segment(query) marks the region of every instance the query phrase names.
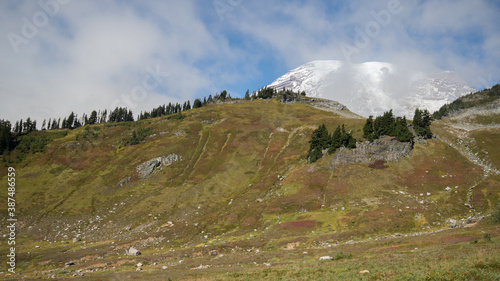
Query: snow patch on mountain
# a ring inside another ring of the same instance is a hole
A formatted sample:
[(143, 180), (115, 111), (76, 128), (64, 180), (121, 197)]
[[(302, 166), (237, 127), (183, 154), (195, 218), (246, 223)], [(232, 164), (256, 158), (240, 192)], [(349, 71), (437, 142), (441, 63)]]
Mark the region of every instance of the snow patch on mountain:
[(380, 115), (385, 111), (393, 109), (394, 114), (401, 116), (405, 115), (411, 118), (416, 108), (427, 109), (432, 112), (462, 96), (476, 90), (468, 86), (456, 73), (448, 71), (437, 73), (425, 73), (400, 67), (391, 63), (381, 62), (369, 62), (358, 64), (350, 64), (335, 60), (320, 60), (310, 62), (290, 71), (273, 82), (268, 86), (278, 89), (286, 88), (296, 91), (305, 91), (308, 96), (325, 98), (335, 100), (347, 106), (350, 110), (363, 116)]

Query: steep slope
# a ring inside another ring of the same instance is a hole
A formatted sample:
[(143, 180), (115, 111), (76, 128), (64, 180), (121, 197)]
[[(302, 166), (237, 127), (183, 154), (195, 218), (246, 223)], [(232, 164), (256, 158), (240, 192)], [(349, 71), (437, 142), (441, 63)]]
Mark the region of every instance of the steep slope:
[(416, 108), (424, 108), (432, 112), (439, 109), (444, 104), (449, 103), (461, 96), (476, 91), (470, 87), (455, 73), (447, 71), (439, 73), (424, 73), (400, 67), (389, 63), (379, 62), (369, 62), (358, 64), (347, 64), (340, 61), (330, 60), (323, 61), (312, 61), (288, 72), (268, 86), (278, 89), (287, 88), (296, 91), (305, 91), (308, 96), (325, 98), (339, 101), (356, 113), (364, 116), (375, 115), (380, 115), (385, 111), (392, 109), (398, 115), (412, 117)]
[[(416, 144), (409, 157), (386, 163), (335, 165), (333, 156), (326, 156), (313, 164), (306, 163), (306, 156), (312, 131), (324, 122), (330, 132), (342, 123), (359, 139), (364, 120), (354, 116), (349, 118), (302, 103), (283, 104), (275, 99), (228, 104), (214, 104), (185, 112), (186, 118), (179, 120), (159, 118), (136, 122), (95, 125), (68, 131), (37, 132), (53, 139), (42, 153), (29, 154), (22, 162), (15, 164), (16, 174), (20, 245), (18, 254), (19, 260), (28, 261), (23, 270), (34, 278), (35, 271), (62, 270), (66, 261), (73, 260), (81, 270), (105, 268), (115, 273), (124, 265), (127, 272), (135, 270), (136, 257), (124, 257), (125, 250), (132, 246), (141, 249), (144, 263), (162, 262), (170, 267), (181, 266), (185, 260), (190, 270), (212, 255), (227, 267), (239, 267), (245, 253), (255, 252), (252, 262), (268, 262), (277, 250), (294, 248), (327, 249), (333, 245), (358, 242), (399, 234), (446, 229), (453, 218), (458, 225), (476, 221), (482, 214), (489, 214), (499, 201), (495, 178), (485, 182), (483, 169), (439, 138)], [(131, 146), (124, 145), (123, 140), (140, 128), (149, 128), (152, 133), (143, 143)], [(479, 184), (478, 193), (471, 202), (469, 192)], [(2, 183), (6, 180), (6, 167), (1, 167)], [(76, 236), (86, 242), (69, 243)], [(5, 188), (0, 195), (6, 198)], [(231, 257), (226, 260), (219, 253)], [(8, 235), (3, 227), (1, 234)], [(1, 221), (6, 222), (5, 212)]]

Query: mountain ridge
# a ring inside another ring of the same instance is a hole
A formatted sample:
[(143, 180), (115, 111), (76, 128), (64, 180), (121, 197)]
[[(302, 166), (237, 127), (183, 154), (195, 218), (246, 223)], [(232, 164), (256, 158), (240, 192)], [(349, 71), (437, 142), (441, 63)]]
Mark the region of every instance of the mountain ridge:
[(366, 117), (379, 115), (392, 108), (397, 115), (412, 117), (415, 109), (420, 108), (427, 109), (432, 112), (438, 110), (441, 106), (475, 90), (467, 85), (459, 76), (449, 70), (437, 73), (426, 73), (404, 68), (385, 62), (368, 62), (357, 64), (349, 64), (335, 60), (315, 60), (307, 63), (289, 71), (267, 86), (280, 90), (286, 88), (295, 91), (305, 91), (308, 96), (328, 98), (344, 104), (354, 112)]
[[(272, 272), (305, 262), (307, 267), (322, 268), (335, 263), (318, 264), (318, 258), (329, 255), (343, 259), (350, 266), (366, 259), (390, 261), (395, 249), (405, 255), (416, 246), (427, 251), (444, 241), (458, 241), (467, 246), (477, 231), (485, 229), (493, 235), (495, 244), (480, 244), (481, 250), (496, 247), (498, 231), (481, 221), (500, 202), (496, 192), (500, 176), (494, 174), (484, 177), (484, 170), (441, 139), (447, 137), (455, 147), (461, 145), (454, 131), (450, 133), (441, 120), (433, 124), (437, 137), (415, 145), (413, 150), (394, 161), (356, 164), (338, 164), (334, 155), (325, 157), (312, 164), (307, 162), (306, 156), (312, 131), (323, 123), (332, 131), (343, 124), (357, 139), (361, 139), (364, 120), (355, 115), (347, 117), (340, 114), (344, 106), (329, 112), (301, 102), (283, 103), (277, 98), (211, 104), (183, 112), (185, 118), (175, 119), (164, 116), (133, 122), (95, 124), (70, 130), (33, 131), (30, 136), (46, 136), (51, 139), (41, 152), (29, 153), (20, 163), (10, 163), (16, 170), (19, 235), (24, 240), (18, 251), (19, 259), (29, 261), (20, 271), (27, 278), (36, 278), (37, 274), (55, 274), (62, 279), (81, 272), (93, 277), (128, 276), (164, 280), (166, 275), (182, 278), (232, 279), (247, 275), (229, 275), (219, 278), (218, 270), (232, 274), (253, 274), (247, 270)], [(150, 135), (134, 146), (122, 142), (140, 128), (148, 129)], [(477, 144), (490, 153), (493, 165), (499, 165), (494, 142)], [(139, 261), (146, 270), (152, 270), (152, 275), (134, 275)], [(457, 227), (480, 221), (477, 228), (448, 230), (451, 225)], [(141, 251), (141, 256), (123, 255), (131, 246)], [(346, 279), (355, 279), (360, 269), (355, 268)], [(1, 181), (5, 181), (6, 166), (0, 168)], [(478, 132), (477, 139), (484, 139), (484, 133)], [(433, 234), (417, 240), (424, 233)]]

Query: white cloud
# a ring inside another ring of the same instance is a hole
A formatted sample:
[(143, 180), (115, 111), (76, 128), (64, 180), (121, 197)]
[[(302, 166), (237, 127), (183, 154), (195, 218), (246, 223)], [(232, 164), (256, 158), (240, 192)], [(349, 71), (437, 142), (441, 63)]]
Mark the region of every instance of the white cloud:
[[(495, 20), (500, 11), (499, 6), (490, 0), (402, 1), (391, 0), (319, 1), (225, 1), (231, 4), (221, 19), (212, 1), (84, 1), (74, 0), (59, 6), (54, 16), (47, 16), (47, 22), (38, 28), (34, 36), (19, 46), (17, 55), (9, 40), (8, 33), (22, 34), (25, 18), (33, 23), (33, 17), (44, 11), (37, 1), (18, 1), (9, 0), (0, 2), (0, 59), (0, 108), (1, 118), (16, 120), (30, 116), (37, 119), (66, 116), (72, 111), (79, 114), (96, 109), (109, 109), (117, 104), (128, 105), (136, 113), (169, 102), (181, 102), (243, 84), (253, 91), (278, 77), (255, 78), (269, 72), (269, 67), (285, 71), (312, 60), (321, 59), (346, 59), (341, 46), (354, 46), (358, 51), (351, 56), (352, 62), (377, 61), (391, 62), (406, 68), (428, 71), (443, 69), (455, 70), (476, 87), (482, 87), (500, 81), (500, 28)], [(147, 68), (160, 70), (161, 75), (145, 96), (134, 97), (134, 89), (141, 87), (150, 74)], [(391, 3), (401, 8), (401, 12), (391, 14), (389, 22), (378, 22), (374, 15), (390, 8)], [(371, 31), (366, 44), (359, 46), (360, 34), (377, 25), (381, 28)], [(42, 0), (42, 3), (57, 3), (64, 0)]]
[[(134, 3), (128, 4), (117, 1), (73, 1), (60, 6), (58, 14), (49, 18), (49, 23), (38, 29), (35, 36), (19, 46), (17, 55), (8, 40), (1, 42), (0, 57), (4, 63), (0, 67), (0, 95), (3, 101), (0, 106), (1, 118), (16, 120), (29, 116), (40, 120), (45, 118), (67, 116), (72, 110), (79, 114), (88, 113), (94, 109), (109, 109), (115, 106), (127, 106), (137, 113), (141, 110), (147, 110), (164, 103), (191, 100), (203, 90), (215, 91), (215, 85), (204, 71), (195, 66), (197, 62), (209, 58), (216, 61), (219, 56), (232, 56), (232, 51), (228, 49), (225, 41), (219, 40), (210, 33), (196, 13), (196, 8), (192, 2), (184, 1)], [(0, 34), (17, 33), (22, 35), (22, 17), (31, 18), (34, 13), (44, 10), (34, 2), (24, 1), (15, 4), (11, 11), (4, 9), (1, 16), (5, 16)], [(159, 72), (156, 78), (151, 76), (151, 72)], [(140, 86), (146, 93), (134, 90)], [(1, 2), (5, 6), (9, 6), (11, 2)]]

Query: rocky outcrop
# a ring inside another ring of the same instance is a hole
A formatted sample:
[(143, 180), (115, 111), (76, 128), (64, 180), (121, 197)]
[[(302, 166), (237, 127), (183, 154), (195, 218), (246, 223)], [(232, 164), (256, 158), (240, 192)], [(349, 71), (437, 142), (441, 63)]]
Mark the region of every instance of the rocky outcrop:
[(348, 110), (346, 106), (336, 101), (332, 100), (314, 98), (312, 99), (308, 98), (300, 101), (302, 103), (317, 107), (323, 108), (340, 111)]
[(384, 161), (389, 162), (396, 161), (402, 157), (408, 157), (413, 148), (411, 143), (397, 141), (396, 138), (385, 136), (370, 143), (371, 142), (366, 141), (362, 143), (358, 143), (356, 149), (339, 148), (332, 157), (331, 164), (335, 166), (342, 164), (372, 164), (378, 161)]
[(346, 106), (336, 101), (326, 99), (314, 98), (310, 98), (297, 94), (293, 93), (295, 94), (282, 94), (281, 97), (281, 102), (284, 103), (292, 103), (299, 102), (313, 106), (318, 107), (334, 110), (336, 110), (340, 111), (347, 110)]
[(182, 157), (177, 155), (178, 154), (171, 154), (169, 155), (164, 157), (160, 157), (154, 158), (141, 164), (136, 167), (136, 170), (139, 176), (139, 178), (144, 179), (148, 178), (156, 169), (163, 165), (164, 166), (168, 166), (175, 162), (183, 160), (182, 159)]

